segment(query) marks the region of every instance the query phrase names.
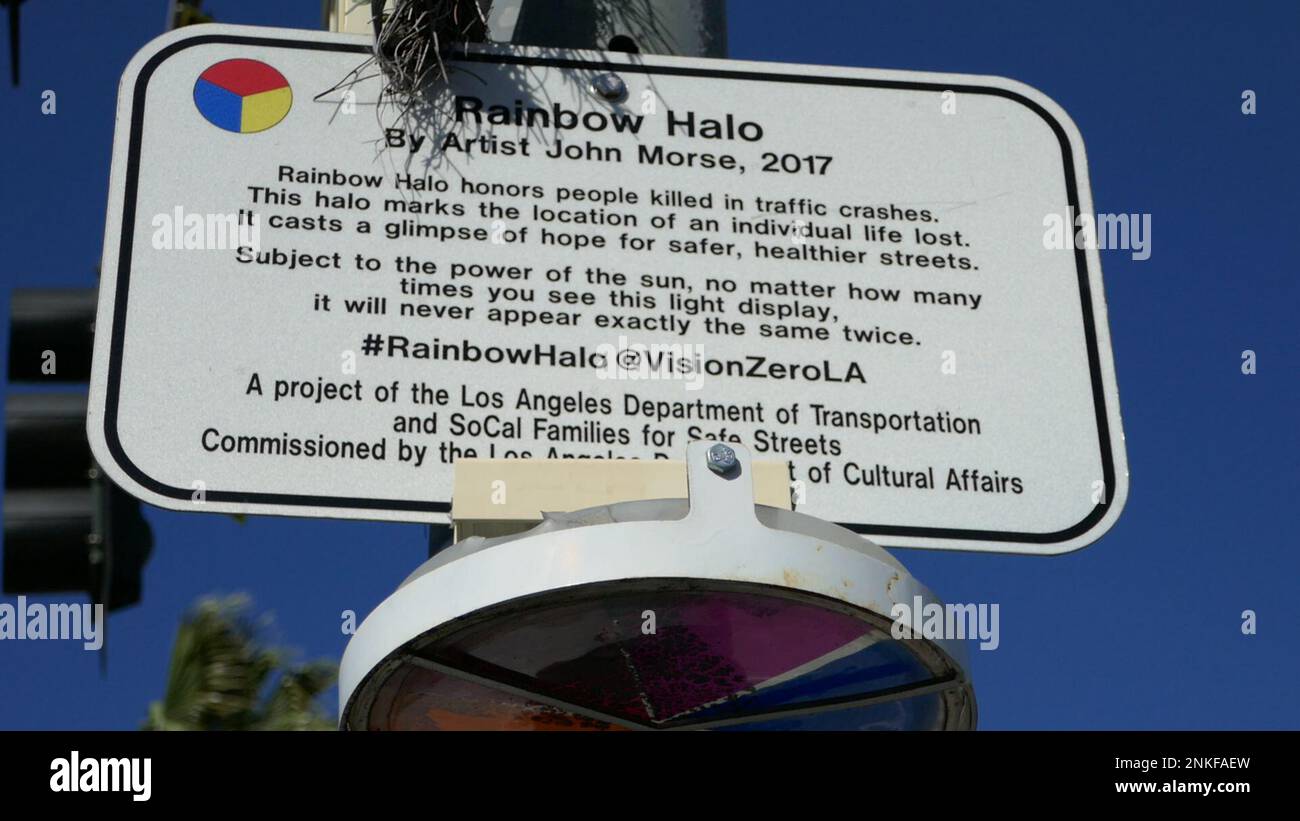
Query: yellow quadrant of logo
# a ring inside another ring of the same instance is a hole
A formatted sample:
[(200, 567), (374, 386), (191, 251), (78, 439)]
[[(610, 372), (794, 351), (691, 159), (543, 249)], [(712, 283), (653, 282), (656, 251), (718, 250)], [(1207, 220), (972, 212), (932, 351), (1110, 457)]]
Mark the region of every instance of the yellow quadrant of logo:
[(259, 132), (271, 127), (278, 123), (288, 112), (292, 102), (292, 92), (288, 86), (250, 95), (243, 99), (241, 115), (241, 132), (246, 133)]

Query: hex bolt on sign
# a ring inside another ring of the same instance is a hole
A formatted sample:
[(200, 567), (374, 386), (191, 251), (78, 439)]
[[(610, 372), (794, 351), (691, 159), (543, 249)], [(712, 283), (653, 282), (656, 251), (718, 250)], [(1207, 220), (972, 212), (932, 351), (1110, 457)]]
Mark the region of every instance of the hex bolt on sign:
[(614, 73), (604, 73), (592, 79), (590, 86), (591, 92), (609, 102), (619, 102), (627, 96), (627, 87), (623, 80)]

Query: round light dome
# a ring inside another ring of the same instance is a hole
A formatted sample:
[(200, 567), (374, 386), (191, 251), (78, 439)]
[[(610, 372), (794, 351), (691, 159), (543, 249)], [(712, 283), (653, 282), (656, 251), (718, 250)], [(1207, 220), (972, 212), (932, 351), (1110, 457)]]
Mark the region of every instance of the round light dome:
[(799, 513), (753, 505), (747, 453), (740, 449), (739, 469), (724, 477), (707, 468), (707, 444), (697, 443), (688, 452), (689, 500), (632, 502), (553, 516), (526, 533), (495, 539), (467, 539), (429, 560), (367, 618), (345, 652), (340, 676), (341, 726), (351, 729), (436, 729), (589, 730), (652, 729), (968, 729), (975, 725), (975, 704), (960, 642), (893, 635), (892, 604), (937, 601), (891, 555), (854, 533)]

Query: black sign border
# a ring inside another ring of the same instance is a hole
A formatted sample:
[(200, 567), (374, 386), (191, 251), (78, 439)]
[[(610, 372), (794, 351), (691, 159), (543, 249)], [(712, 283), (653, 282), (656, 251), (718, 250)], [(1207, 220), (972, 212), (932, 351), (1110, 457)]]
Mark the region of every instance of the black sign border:
[[(133, 91), (131, 118), (104, 419), (105, 441), (117, 465), (141, 487), (167, 498), (189, 499), (194, 490), (172, 487), (149, 477), (127, 457), (117, 432), (118, 407), (133, 243), (145, 99), (149, 80), (164, 60), (189, 47), (215, 43), (370, 54), (370, 46), (237, 35), (215, 34), (190, 37), (162, 48), (141, 67)], [(1072, 147), (1063, 125), (1038, 103), (1011, 90), (998, 87), (716, 69), (675, 66), (660, 66), (488, 53), (470, 53), (456, 58), (461, 61), (737, 80), (982, 94), (1002, 97), (1024, 105), (1047, 122), (1057, 137), (1062, 153), (1068, 206), (1078, 213), (1079, 203)], [(1105, 517), (1116, 485), (1113, 455), (1085, 249), (1075, 248), (1083, 320), (1106, 496), (1083, 520), (1068, 528), (1051, 533), (1026, 533), (964, 529), (840, 523), (843, 527), (865, 535), (970, 541), (1045, 544), (1062, 543), (1085, 533)], [(204, 490), (206, 500), (229, 503), (430, 513), (449, 513), (450, 503), (208, 490)]]

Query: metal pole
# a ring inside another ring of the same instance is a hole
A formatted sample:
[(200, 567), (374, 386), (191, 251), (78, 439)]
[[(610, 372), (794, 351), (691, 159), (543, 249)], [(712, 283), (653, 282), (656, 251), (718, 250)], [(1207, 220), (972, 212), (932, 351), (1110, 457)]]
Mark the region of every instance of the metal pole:
[(499, 0), (493, 3), (490, 25), (492, 38), (519, 44), (545, 47), (591, 49), (701, 57), (724, 58), (727, 52), (725, 0)]
[[(588, 49), (717, 58), (727, 57), (726, 0), (480, 0), (479, 6), (486, 10), (488, 40), (551, 48)], [(322, 0), (325, 27), (338, 32), (369, 33), (377, 30), (376, 9), (382, 14), (393, 2), (375, 3), (370, 0)], [(450, 526), (430, 525), (428, 529), (428, 556), (432, 556), (453, 543), (453, 532)]]
[[(717, 58), (726, 58), (726, 0), (478, 0), (488, 19), (488, 38), (493, 41), (554, 48), (590, 49)], [(336, 32), (374, 33), (374, 10), (382, 6), (367, 0), (323, 0), (325, 27)], [(382, 7), (390, 8), (396, 0), (386, 0)]]

